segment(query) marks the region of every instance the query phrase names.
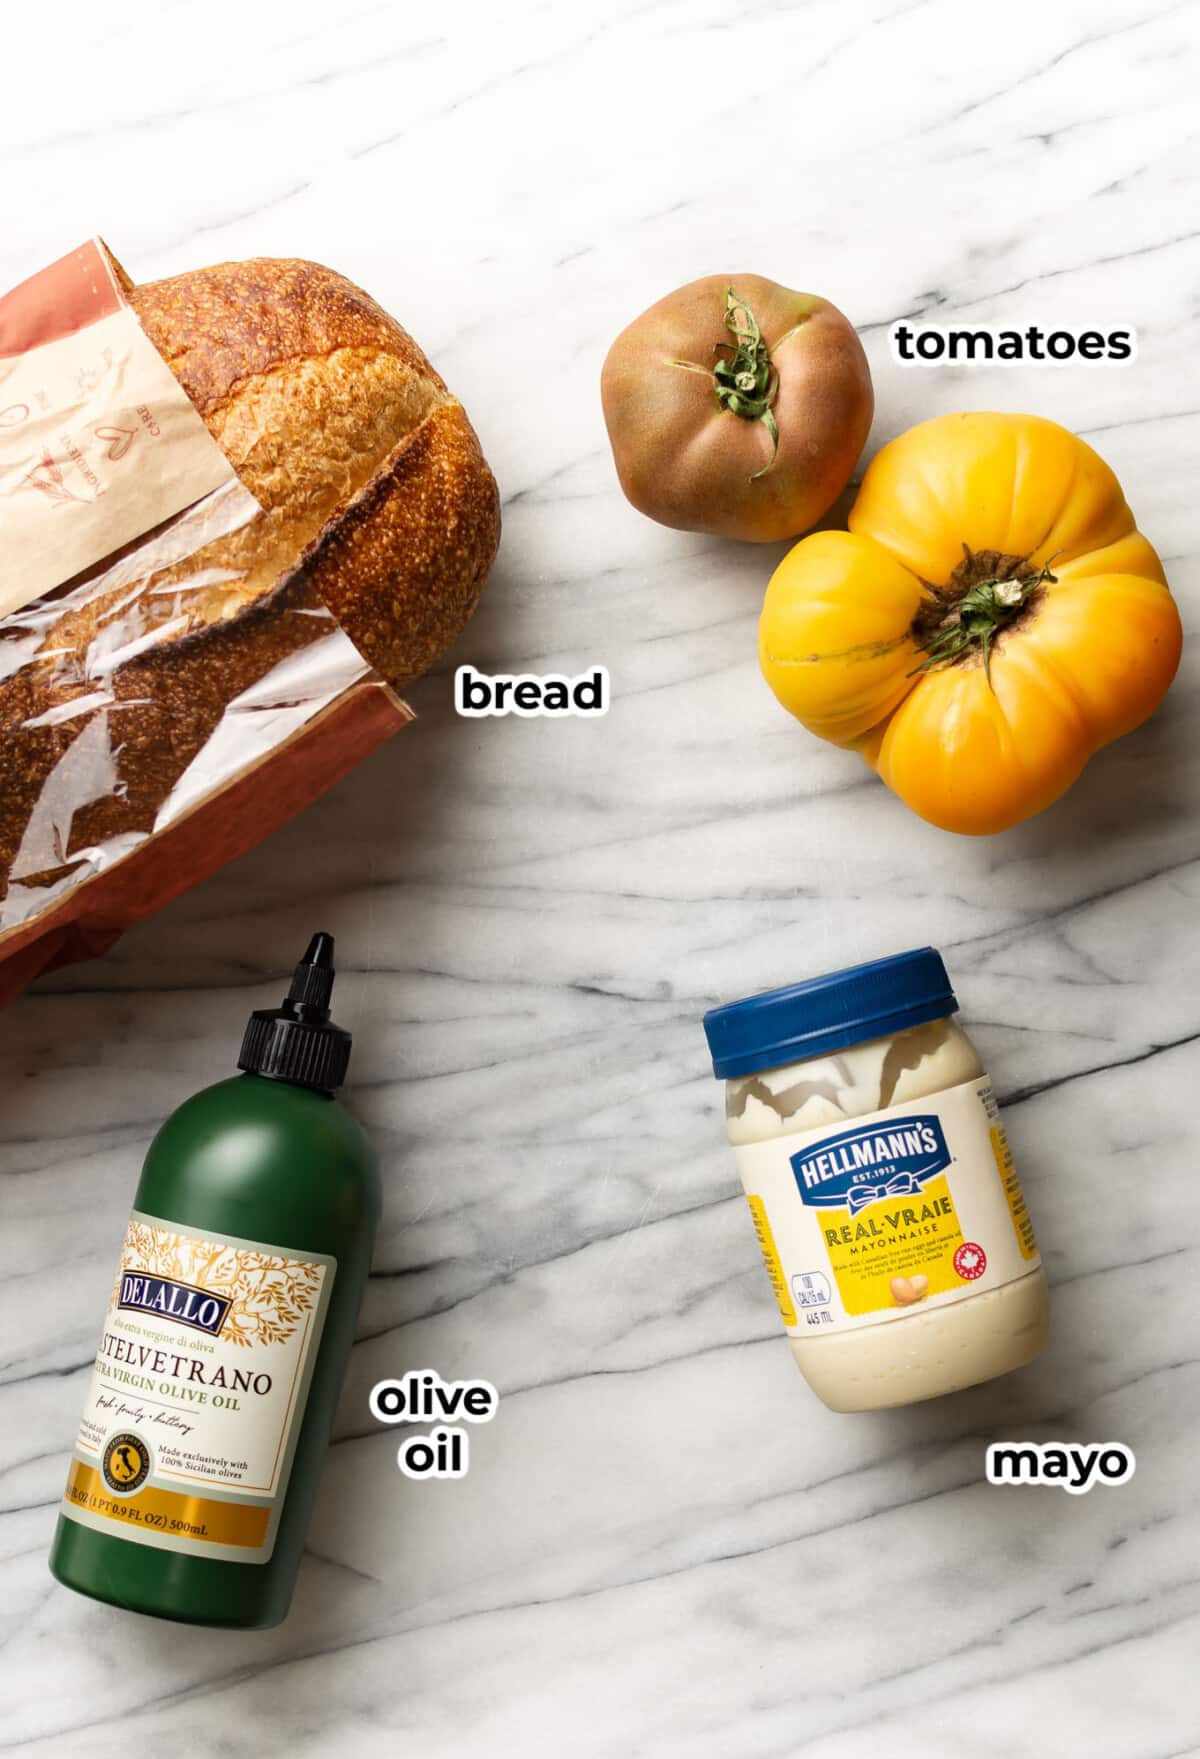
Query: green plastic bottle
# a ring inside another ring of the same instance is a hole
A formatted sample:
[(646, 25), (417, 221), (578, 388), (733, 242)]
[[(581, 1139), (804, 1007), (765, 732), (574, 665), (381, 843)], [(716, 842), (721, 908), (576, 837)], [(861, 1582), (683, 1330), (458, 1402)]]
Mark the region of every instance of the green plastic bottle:
[(235, 1076), (199, 1092), (166, 1119), (147, 1155), (109, 1304), (50, 1558), (57, 1580), (96, 1599), (170, 1620), (248, 1628), (276, 1625), (287, 1612), (369, 1262), (380, 1203), (374, 1157), (362, 1129), (332, 1096), (347, 1072), (351, 1035), (330, 1022), (334, 940), (315, 935), (281, 1008), (251, 1016)]

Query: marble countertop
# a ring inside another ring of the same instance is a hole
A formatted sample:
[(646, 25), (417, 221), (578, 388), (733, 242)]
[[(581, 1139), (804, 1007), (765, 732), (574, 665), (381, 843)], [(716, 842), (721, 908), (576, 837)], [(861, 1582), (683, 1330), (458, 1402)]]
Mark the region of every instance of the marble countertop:
[[(187, 4), (108, 10), (64, 0), (6, 24), (4, 286), (99, 230), (139, 279), (251, 253), (315, 256), (353, 276), (412, 328), (471, 411), (505, 495), (503, 552), (479, 616), (449, 662), (410, 693), (420, 720), (291, 827), (127, 937), (108, 958), (49, 978), (1, 1015), (0, 1753), (48, 1759), (169, 1751), (176, 1757), (570, 1754), (573, 1759), (1009, 1759), (1013, 1755), (1159, 1759), (1198, 1753), (1200, 1213), (1194, 1182), (1200, 1017), (1197, 543), (1195, 4), (1024, 4), (970, 17), (952, 0), (577, 0), (568, 5)], [(958, 841), (915, 820), (860, 766), (790, 723), (758, 680), (753, 633), (770, 552), (664, 531), (634, 514), (617, 491), (596, 392), (607, 342), (649, 300), (699, 273), (745, 268), (829, 295), (859, 323), (877, 382), (874, 446), (921, 416), (958, 407), (1033, 409), (1080, 430), (1115, 467), (1178, 592), (1192, 644), (1165, 710), (1097, 761), (1060, 807), (996, 840)], [(248, 1008), (274, 1004), (281, 976), (314, 926), (339, 936), (342, 1013), (357, 1037), (350, 1100), (382, 1149), (386, 1216), (291, 1620), (254, 1637), (137, 1621), (59, 1589), (44, 1563), (97, 1326), (143, 1149), (166, 1111), (228, 1068)], [(848, 1419), (821, 1409), (792, 1368), (728, 1153), (699, 1019), (713, 1001), (930, 940), (941, 946), (1001, 1096), (1054, 1286), (1053, 1342), (1037, 1366), (988, 1387), (911, 1410)], [(374, 1379), (419, 1367), (493, 1379), (503, 1399), (462, 1484), (411, 1484), (365, 1406)], [(1136, 366), (904, 371), (890, 363), (887, 326), (901, 317), (1138, 328)], [(505, 671), (610, 668), (615, 703), (604, 721), (462, 720), (451, 709), (452, 663)], [(1139, 1457), (1132, 1484), (1086, 1496), (991, 1490), (981, 1478), (989, 1438), (1123, 1439)]]

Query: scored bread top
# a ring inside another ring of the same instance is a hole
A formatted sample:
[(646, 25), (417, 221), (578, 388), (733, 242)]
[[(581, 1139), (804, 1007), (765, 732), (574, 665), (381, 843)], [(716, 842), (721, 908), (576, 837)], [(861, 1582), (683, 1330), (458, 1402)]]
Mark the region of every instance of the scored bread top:
[(367, 295), (333, 270), (295, 259), (257, 259), (221, 265), (129, 289), (130, 304), (242, 479), (264, 508), (262, 518), (184, 565), (193, 577), (200, 567), (227, 575), (199, 598), (189, 591), (189, 614), (198, 623), (235, 614), (282, 584), (297, 565), (369, 660), (398, 688), (422, 673), (457, 636), (473, 610), (499, 541), (497, 489), (465, 413), (410, 336)]

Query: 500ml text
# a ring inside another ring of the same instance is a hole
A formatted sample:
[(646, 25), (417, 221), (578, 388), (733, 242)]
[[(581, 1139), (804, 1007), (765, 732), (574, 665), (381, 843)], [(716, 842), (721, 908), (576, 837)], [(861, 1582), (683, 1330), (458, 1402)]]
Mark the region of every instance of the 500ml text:
[(1047, 1485), (1063, 1489), (1074, 1495), (1084, 1494), (1096, 1484), (1114, 1486), (1126, 1483), (1134, 1476), (1136, 1462), (1133, 1450), (1124, 1443), (1083, 1444), (999, 1442), (988, 1445), (986, 1457), (986, 1476), (989, 1483), (996, 1485)]
[(574, 677), (557, 674), (484, 674), (467, 665), (458, 668), (455, 677), (455, 708), (460, 715), (476, 718), (514, 714), (524, 717), (549, 716), (572, 716), (591, 717), (605, 715), (609, 705), (609, 674), (604, 666)]
[(1125, 364), (1137, 358), (1137, 332), (1130, 327), (1106, 331), (1073, 327), (1046, 330), (1034, 324), (1018, 330), (996, 326), (912, 325), (903, 321), (891, 325), (890, 336), (892, 355), (897, 364), (930, 366), (964, 362), (993, 362), (1001, 364)]

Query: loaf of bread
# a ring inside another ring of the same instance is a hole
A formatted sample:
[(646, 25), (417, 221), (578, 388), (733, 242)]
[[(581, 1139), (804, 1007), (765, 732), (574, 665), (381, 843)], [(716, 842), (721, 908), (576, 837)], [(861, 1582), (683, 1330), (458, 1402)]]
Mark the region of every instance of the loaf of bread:
[[(499, 541), (497, 489), (465, 412), (408, 334), (372, 300), (340, 275), (305, 261), (264, 259), (219, 266), (127, 290), (131, 306), (265, 515), (218, 559), (239, 574), (226, 590), (218, 582), (190, 605), (198, 627), (264, 609), (302, 562), (304, 578), (381, 673), (398, 689), (425, 671), (458, 635), (474, 609)], [(213, 558), (194, 558), (188, 569), (209, 571)]]
[[(235, 699), (294, 653), (329, 633), (332, 617), (390, 686), (401, 688), (429, 667), (460, 632), (474, 609), (499, 541), (497, 488), (465, 412), (408, 334), (369, 297), (337, 273), (305, 261), (264, 259), (226, 264), (139, 286), (125, 281), (126, 298), (260, 508), (249, 520), (139, 578), (147, 544), (132, 546), (130, 567), (107, 567), (35, 607), (36, 616), (0, 628), (0, 899), (17, 877), (26, 896), (55, 894), (78, 861), (98, 848), (117, 853), (153, 830), (157, 813)], [(96, 777), (98, 743), (110, 772)]]

